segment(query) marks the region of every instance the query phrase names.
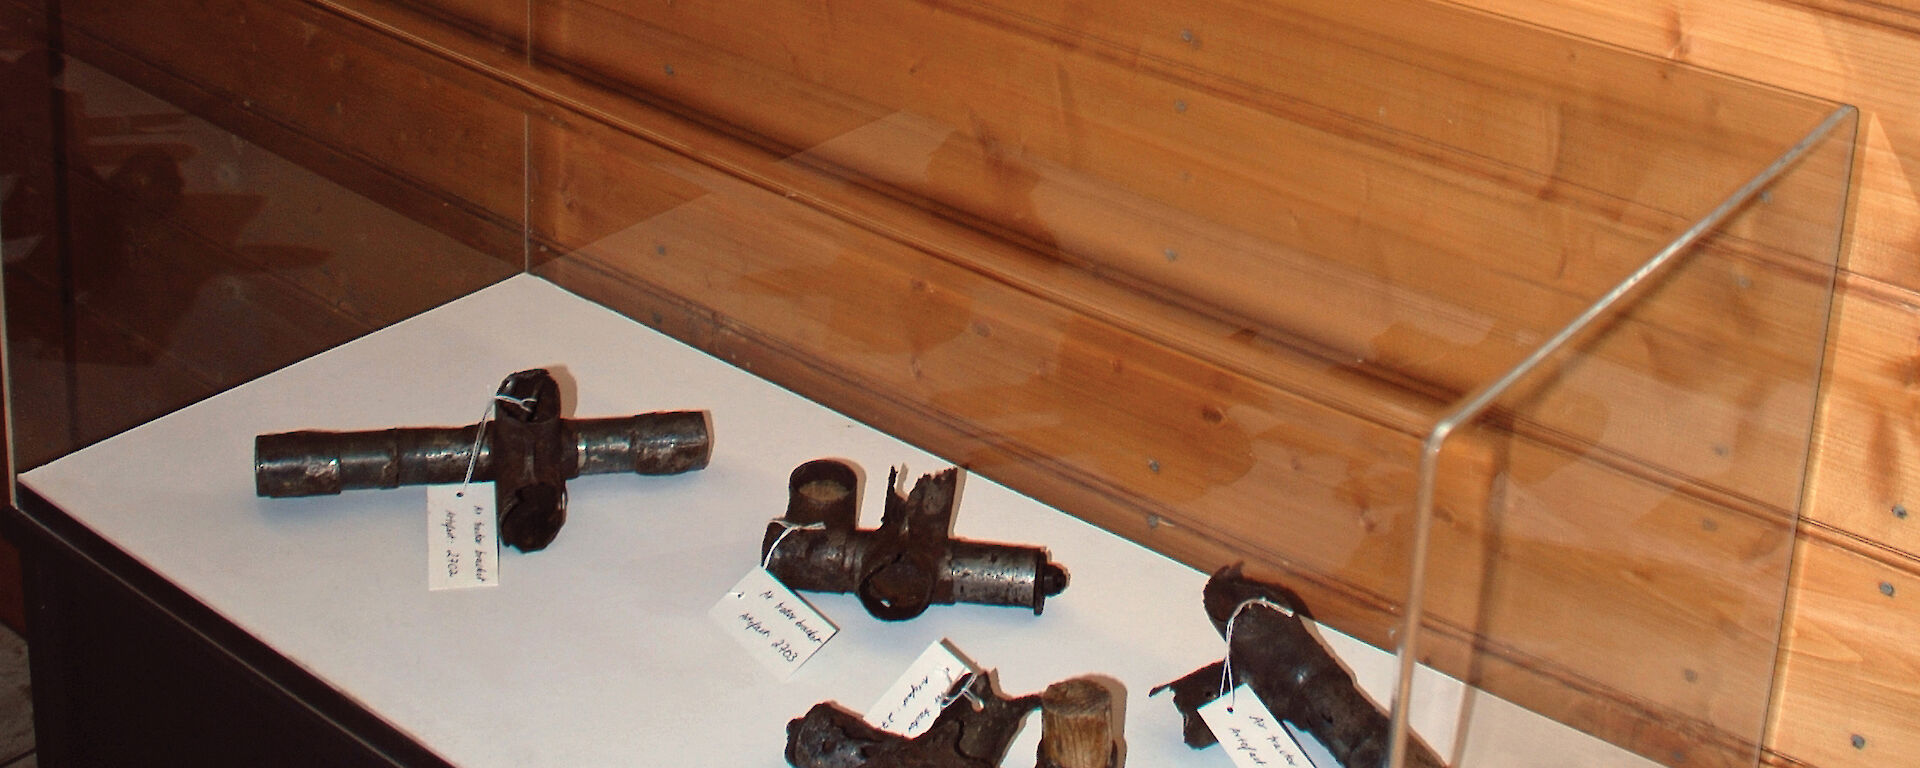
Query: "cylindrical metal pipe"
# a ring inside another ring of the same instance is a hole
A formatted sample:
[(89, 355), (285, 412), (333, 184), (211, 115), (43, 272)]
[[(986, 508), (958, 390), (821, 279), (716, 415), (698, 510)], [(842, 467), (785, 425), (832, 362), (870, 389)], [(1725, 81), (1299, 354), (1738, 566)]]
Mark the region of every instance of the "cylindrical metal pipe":
[(796, 526), (820, 524), (830, 529), (852, 529), (856, 526), (858, 505), (858, 472), (852, 465), (838, 459), (818, 459), (801, 464), (790, 474), (788, 507), (783, 518), (786, 522)]
[(940, 586), (945, 594), (937, 594), (941, 603), (964, 603), (1029, 607), (1036, 616), (1042, 613), (1045, 599), (1064, 591), (1067, 578), (1064, 570), (1050, 561), (1048, 552), (1041, 548), (955, 539), (951, 541)]
[(678, 411), (643, 414), (633, 416), (567, 420), (567, 425), (575, 433), (577, 475), (606, 474), (629, 472), (646, 475), (676, 474), (704, 468), (710, 459), (712, 444), (710, 417), (707, 411)]
[[(388, 429), (360, 432), (301, 431), (262, 435), (256, 437), (256, 492), (263, 497), (285, 497), (336, 494), (344, 490), (396, 487), (402, 485), (456, 483), (465, 478), (475, 445), (475, 426)], [(704, 468), (711, 457), (711, 436), (706, 412), (686, 411), (567, 421), (575, 450), (568, 452), (567, 476), (629, 472), (641, 474), (672, 474)], [(482, 439), (473, 466), (473, 480), (485, 482), (495, 478), (489, 439)]]
[[(1067, 585), (1067, 574), (1050, 560), (1044, 548), (953, 539), (944, 543), (947, 553), (929, 576), (933, 581), (929, 603), (941, 605), (959, 603), (1025, 607), (1040, 615), (1047, 597), (1060, 594)], [(778, 522), (770, 524), (761, 550), (771, 572), (790, 588), (806, 591), (851, 592), (861, 589), (861, 581), (870, 567), (870, 550), (878, 543), (876, 531), (839, 528), (787, 531)], [(778, 539), (778, 545), (768, 557), (768, 547)]]

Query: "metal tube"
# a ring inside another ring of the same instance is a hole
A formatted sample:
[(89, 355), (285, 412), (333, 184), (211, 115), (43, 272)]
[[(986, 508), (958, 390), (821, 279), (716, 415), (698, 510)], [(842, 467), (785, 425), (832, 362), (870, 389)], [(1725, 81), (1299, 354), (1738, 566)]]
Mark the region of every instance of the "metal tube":
[[(256, 437), (256, 492), (265, 498), (338, 494), (343, 490), (393, 488), (402, 485), (455, 483), (464, 480), (475, 443), (473, 426), (386, 429), (360, 432), (302, 431), (262, 435)], [(711, 455), (711, 439), (705, 412), (689, 411), (567, 421), (573, 447), (568, 476), (627, 472), (655, 475), (697, 470), (707, 465)], [(490, 427), (473, 466), (474, 481), (491, 481), (494, 477)]]

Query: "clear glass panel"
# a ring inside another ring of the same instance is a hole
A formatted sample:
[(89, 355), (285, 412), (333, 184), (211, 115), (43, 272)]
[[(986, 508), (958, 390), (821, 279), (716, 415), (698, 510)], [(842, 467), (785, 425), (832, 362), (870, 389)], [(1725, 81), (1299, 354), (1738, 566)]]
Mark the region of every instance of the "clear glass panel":
[[(536, 272), (984, 473), (1204, 569), (1235, 560), (1299, 590), (1327, 624), (1393, 649), (1417, 552), (1421, 446), (1431, 426), (1512, 369), (1825, 122), (1835, 106), (1476, 14), (1420, 2), (1086, 8), (1072, 3), (615, 4), (542, 0), (532, 9), (530, 77), (560, 105), (530, 133), (530, 228), (545, 254)], [(1752, 254), (1778, 248), (1831, 273), (1845, 177), (1830, 175), (1801, 199), (1763, 225), (1750, 211), (1713, 227), (1706, 244), (1758, 243), (1690, 261), (1658, 295), (1608, 323), (1582, 366), (1554, 360), (1535, 385), (1451, 443), (1434, 478), (1440, 501), (1434, 596), (1433, 667), (1658, 762), (1711, 765), (1691, 741), (1730, 745), (1731, 765), (1756, 761), (1830, 285)], [(1457, 707), (1427, 725), (1468, 766), (1488, 757), (1501, 734)], [(1720, 585), (1722, 606), (1629, 603), (1593, 569), (1688, 590)], [(1634, 673), (1641, 652), (1671, 654), (1680, 682)], [(1724, 644), (1692, 636), (1700, 625), (1741, 628)], [(1541, 529), (1617, 537), (1539, 540)], [(1845, 138), (1822, 147), (1843, 171)], [(1704, 718), (1692, 707), (1709, 694), (1718, 710)], [(1647, 508), (1661, 516), (1614, 531)]]
[[(1421, 499), (1428, 563), (1413, 574), (1425, 608), (1423, 632), (1401, 638), (1403, 700), (1447, 695), (1412, 693), (1416, 661), (1458, 658), (1475, 683), (1564, 719), (1635, 723), (1625, 745), (1666, 765), (1753, 765), (1760, 759), (1824, 355), (1857, 113), (1841, 107), (1792, 149), (1506, 376), (1462, 401), (1428, 436), (1430, 497)], [(1539, 746), (1494, 708), (1463, 704), (1448, 727), (1462, 764), (1506, 764), (1538, 754)], [(1457, 496), (1447, 484), (1469, 466), (1487, 485)], [(1684, 324), (1678, 319), (1711, 317), (1715, 323)], [(1552, 688), (1591, 692), (1574, 699)]]
[[(1826, 103), (1423, 0), (1083, 4), (1054, 0), (613, 3), (578, 0), (68, 0), (0, 5), (5, 54), (5, 277), (12, 447), (26, 468), (525, 269), (983, 474), (1205, 570), (1236, 561), (1301, 593), (1321, 622), (1384, 649), (1402, 648), (1407, 615), (1426, 619), (1408, 659), (1666, 765), (1753, 765), (1764, 719), (1851, 153), (1851, 116)], [(1419, 732), (1458, 765), (1495, 765), (1501, 750), (1536, 743), (1493, 726), (1491, 704), (1440, 707)], [(1672, 263), (1513, 383), (1502, 379), (1675, 243)], [(1425, 475), (1421, 457), (1434, 425), (1465, 413)], [(1476, 697), (1473, 690), (1433, 688), (1411, 699)], [(1789, 157), (1750, 198), (1742, 188)]]
[(5, 282), (14, 452), (23, 470), (522, 270), (524, 115), (410, 45), (369, 33), (317, 8), (285, 3), (137, 3), (68, 0), (39, 9), (2, 3), (8, 52)]

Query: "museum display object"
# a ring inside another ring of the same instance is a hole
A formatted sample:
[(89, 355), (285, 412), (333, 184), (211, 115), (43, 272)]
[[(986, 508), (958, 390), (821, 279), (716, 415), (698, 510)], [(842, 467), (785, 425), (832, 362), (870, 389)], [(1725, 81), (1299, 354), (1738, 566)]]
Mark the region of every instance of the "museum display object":
[(254, 468), (257, 494), (266, 498), (338, 494), (344, 490), (477, 481), (493, 483), (501, 542), (527, 552), (543, 549), (553, 541), (566, 519), (566, 480), (583, 475), (617, 473), (668, 475), (705, 468), (713, 452), (707, 413), (688, 411), (590, 419), (562, 418), (561, 393), (552, 375), (542, 368), (512, 373), (500, 384), (487, 419), (472, 427), (401, 428), (354, 432), (300, 431), (259, 435), (255, 442)]
[[(1300, 598), (1287, 588), (1246, 578), (1238, 565), (1221, 567), (1208, 581), (1202, 595), (1206, 614), (1228, 645), (1226, 658), (1152, 691), (1172, 690), (1173, 702), (1185, 718), (1185, 742), (1196, 749), (1214, 745), (1218, 739), (1198, 715), (1199, 708), (1244, 682), (1273, 715), (1295, 725), (1317, 738), (1345, 768), (1376, 768), (1387, 761), (1391, 732), (1387, 714), (1376, 707), (1356, 685), (1352, 676), (1316, 638), (1304, 620), (1311, 617)], [(1424, 743), (1410, 742), (1405, 765), (1421, 768), (1445, 768), (1445, 764)]]
[(1118, 744), (1111, 729), (1111, 692), (1101, 683), (1083, 677), (1050, 684), (1043, 693), (1009, 698), (998, 694), (988, 673), (963, 675), (946, 695), (944, 708), (928, 729), (912, 739), (874, 727), (864, 719), (829, 702), (822, 702), (788, 724), (787, 760), (797, 768), (993, 768), (1002, 765), (1010, 744), (1030, 713), (1039, 710), (1042, 730), (1035, 768), (1117, 768)]
[(860, 716), (824, 701), (788, 724), (787, 761), (797, 768), (990, 768), (999, 765), (1028, 714), (1040, 706), (1042, 696), (1034, 694), (1006, 699), (995, 691), (989, 673), (963, 675), (948, 693), (946, 704), (928, 730), (911, 739), (874, 727)]
[(794, 590), (855, 593), (871, 616), (894, 622), (918, 617), (928, 606), (962, 603), (1027, 607), (1039, 616), (1047, 598), (1060, 594), (1067, 587), (1068, 575), (1042, 548), (956, 539), (950, 534), (959, 497), (959, 469), (953, 468), (921, 476), (906, 494), (898, 486), (900, 468), (890, 468), (882, 518), (878, 528), (858, 529), (859, 475), (855, 467), (841, 460), (821, 459), (799, 465), (790, 476), (786, 514), (770, 522), (760, 548), (765, 568)]

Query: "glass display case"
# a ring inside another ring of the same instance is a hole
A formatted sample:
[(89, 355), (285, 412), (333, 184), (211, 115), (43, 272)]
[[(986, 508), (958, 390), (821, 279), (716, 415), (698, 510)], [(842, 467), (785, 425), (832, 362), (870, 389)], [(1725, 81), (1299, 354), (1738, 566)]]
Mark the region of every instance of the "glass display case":
[[(503, 281), (539, 279), (1114, 535), (1206, 572), (1232, 562), (1297, 591), (1322, 626), (1396, 656), (1395, 676), (1370, 680), (1379, 703), (1454, 766), (1499, 766), (1542, 748), (1505, 702), (1663, 766), (1752, 766), (1760, 762), (1853, 159), (1853, 109), (1434, 2), (1114, 4), (888, 1), (765, 4), (548, 0), (0, 0), (6, 72), (4, 235), (9, 449), (22, 473)], [(1139, 689), (1129, 708), (1164, 707)]]

